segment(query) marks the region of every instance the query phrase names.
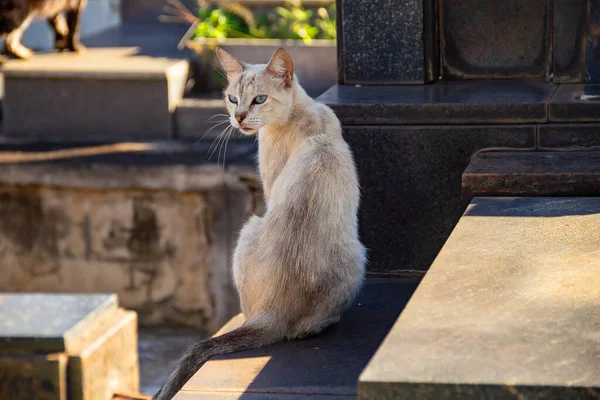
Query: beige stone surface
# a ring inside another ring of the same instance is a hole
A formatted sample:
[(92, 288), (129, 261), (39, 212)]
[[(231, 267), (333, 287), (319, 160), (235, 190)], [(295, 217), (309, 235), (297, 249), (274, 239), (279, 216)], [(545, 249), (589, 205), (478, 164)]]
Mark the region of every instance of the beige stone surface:
[(67, 400), (67, 356), (63, 353), (55, 353), (57, 354), (20, 356), (14, 355), (0, 355), (0, 400)]
[(123, 79), (152, 79), (163, 80), (173, 74), (187, 73), (187, 62), (180, 60), (175, 60), (138, 55), (139, 48), (133, 47), (118, 47), (116, 48), (91, 48), (83, 53), (41, 53), (29, 60), (9, 60), (3, 67), (4, 75), (9, 79), (13, 77), (50, 78), (91, 78), (104, 80)]
[(360, 377), (359, 399), (600, 399), (600, 198), (524, 198), (474, 198), (400, 317)]
[[(77, 166), (39, 165), (4, 166), (3, 182), (0, 186), (0, 266), (4, 277), (0, 281), (0, 291), (35, 292), (102, 292), (117, 293), (122, 306), (138, 311), (142, 324), (181, 324), (214, 331), (238, 311), (238, 300), (230, 278), (230, 262), (238, 232), (250, 213), (261, 213), (263, 205), (255, 173), (251, 167), (228, 171), (194, 174), (198, 170), (173, 167), (160, 173), (157, 168), (136, 167), (116, 166), (81, 169)], [(158, 171), (153, 182), (152, 171)]]

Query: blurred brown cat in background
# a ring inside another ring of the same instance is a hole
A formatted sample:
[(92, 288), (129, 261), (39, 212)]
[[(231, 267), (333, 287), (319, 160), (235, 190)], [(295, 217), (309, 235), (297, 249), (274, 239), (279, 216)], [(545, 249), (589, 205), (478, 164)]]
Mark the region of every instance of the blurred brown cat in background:
[(55, 34), (55, 48), (60, 51), (66, 50), (73, 51), (80, 51), (84, 48), (79, 41), (79, 32), (81, 15), (88, 0), (0, 0), (0, 36), (5, 40), (5, 51), (21, 59), (30, 59), (34, 53), (29, 49), (21, 44), (21, 37), (36, 16), (46, 17)]

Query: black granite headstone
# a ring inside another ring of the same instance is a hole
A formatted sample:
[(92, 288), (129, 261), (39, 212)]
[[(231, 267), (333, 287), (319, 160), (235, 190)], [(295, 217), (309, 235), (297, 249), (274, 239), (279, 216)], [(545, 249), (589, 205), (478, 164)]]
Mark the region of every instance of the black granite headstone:
[(600, 0), (554, 0), (554, 76), (553, 81), (558, 82), (578, 83), (587, 82), (600, 82)]
[(453, 79), (492, 78), (548, 78), (550, 73), (551, 57), (551, 43), (549, 29), (551, 22), (551, 0), (441, 0), (441, 49), (443, 61), (443, 77)]
[(338, 29), (339, 73), (340, 84), (421, 84), (438, 78), (437, 35), (437, 13), (436, 0), (338, 0)]

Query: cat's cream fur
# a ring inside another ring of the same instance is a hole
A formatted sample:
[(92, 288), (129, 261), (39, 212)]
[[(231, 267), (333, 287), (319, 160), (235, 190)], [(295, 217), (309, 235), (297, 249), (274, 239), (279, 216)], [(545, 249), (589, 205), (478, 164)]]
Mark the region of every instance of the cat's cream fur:
[[(200, 343), (191, 348), (156, 399), (161, 400), (171, 399), (196, 370), (211, 356), (263, 346), (285, 339), (299, 338), (315, 334), (338, 321), (357, 293), (364, 279), (366, 257), (364, 248), (358, 238), (357, 213), (359, 202), (359, 184), (351, 151), (343, 139), (339, 121), (329, 108), (312, 100), (298, 84), (289, 55), (282, 49), (277, 50), (268, 65), (245, 65), (219, 48), (217, 52), (230, 81), (224, 95), (233, 125), (248, 135), (259, 134), (259, 166), (268, 210), (263, 217), (253, 215), (241, 231), (233, 262), (233, 276), (247, 323), (232, 332)], [(252, 101), (259, 95), (268, 95), (263, 105)], [(237, 99), (237, 105), (228, 100), (230, 95)]]

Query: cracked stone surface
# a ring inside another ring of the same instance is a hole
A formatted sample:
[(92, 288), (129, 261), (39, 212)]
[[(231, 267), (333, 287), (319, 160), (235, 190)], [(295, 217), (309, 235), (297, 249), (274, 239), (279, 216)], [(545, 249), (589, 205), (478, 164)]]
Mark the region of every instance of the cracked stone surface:
[(236, 241), (236, 236), (250, 213), (262, 214), (263, 201), (257, 176), (252, 166), (179, 165), (97, 164), (78, 162), (2, 164), (0, 184), (0, 263), (5, 278), (0, 281), (0, 291), (33, 292), (116, 293), (122, 306), (138, 311), (142, 325), (183, 325), (213, 332), (238, 311), (238, 300), (230, 278), (230, 260)]

